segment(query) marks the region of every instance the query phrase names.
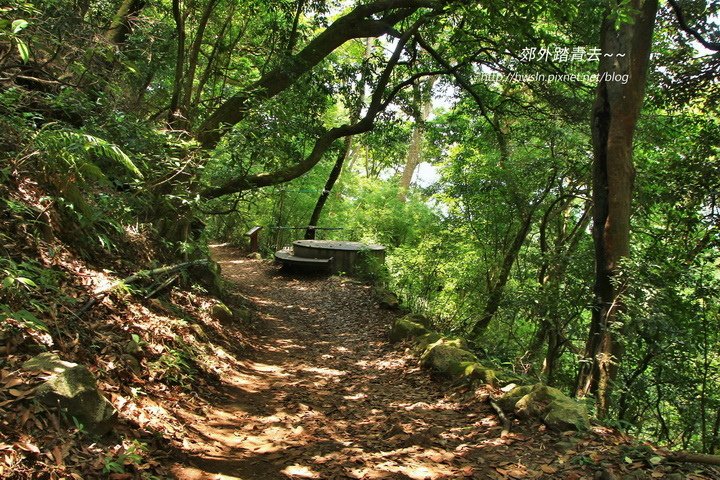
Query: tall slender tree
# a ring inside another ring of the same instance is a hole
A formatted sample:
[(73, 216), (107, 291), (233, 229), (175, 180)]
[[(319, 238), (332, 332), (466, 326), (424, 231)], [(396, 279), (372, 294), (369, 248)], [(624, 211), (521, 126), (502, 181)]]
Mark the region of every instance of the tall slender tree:
[(612, 384), (616, 378), (622, 354), (622, 323), (620, 317), (623, 310), (623, 295), (626, 285), (621, 273), (623, 258), (629, 256), (631, 204), (635, 172), (633, 164), (633, 137), (643, 101), (655, 19), (658, 6), (657, 0), (633, 0), (626, 4), (620, 1), (605, 17), (601, 31), (601, 57), (599, 69), (600, 76), (592, 115), (593, 165), (593, 235), (595, 250), (594, 308), (583, 361), (579, 370), (577, 392), (578, 396), (593, 394), (597, 396), (597, 415), (602, 418), (608, 414)]

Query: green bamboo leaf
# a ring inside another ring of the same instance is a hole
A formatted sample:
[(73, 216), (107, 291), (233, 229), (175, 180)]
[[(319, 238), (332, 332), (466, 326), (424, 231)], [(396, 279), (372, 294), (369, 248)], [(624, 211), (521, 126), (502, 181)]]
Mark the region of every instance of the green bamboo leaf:
[(11, 27), (13, 33), (16, 34), (18, 33), (29, 25), (27, 21), (22, 19), (18, 19), (18, 20), (13, 21)]
[(30, 279), (25, 277), (16, 277), (16, 281), (25, 285), (32, 287), (37, 287), (36, 283)]
[(23, 63), (27, 63), (29, 60), (29, 50), (27, 44), (22, 40), (18, 38), (16, 38), (17, 46), (18, 51), (23, 62)]

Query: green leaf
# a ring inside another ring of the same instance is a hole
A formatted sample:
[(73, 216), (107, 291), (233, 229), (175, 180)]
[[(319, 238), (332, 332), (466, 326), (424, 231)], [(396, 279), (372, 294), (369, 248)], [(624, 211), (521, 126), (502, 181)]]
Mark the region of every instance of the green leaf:
[(22, 40), (18, 38), (16, 38), (17, 46), (18, 51), (23, 62), (23, 63), (27, 63), (29, 60), (29, 50), (27, 44)]
[(13, 21), (11, 27), (13, 33), (16, 34), (28, 26), (29, 23), (26, 20), (20, 19)]
[(650, 458), (649, 457), (648, 461), (651, 465), (655, 466), (659, 464), (663, 461), (663, 457), (658, 456), (654, 456)]
[(16, 277), (16, 281), (23, 284), (28, 286), (37, 288), (37, 284), (33, 281), (31, 279), (24, 277)]
[(22, 310), (15, 312), (11, 315), (26, 326), (26, 327), (47, 332), (49, 331), (47, 325), (30, 312), (26, 310)]

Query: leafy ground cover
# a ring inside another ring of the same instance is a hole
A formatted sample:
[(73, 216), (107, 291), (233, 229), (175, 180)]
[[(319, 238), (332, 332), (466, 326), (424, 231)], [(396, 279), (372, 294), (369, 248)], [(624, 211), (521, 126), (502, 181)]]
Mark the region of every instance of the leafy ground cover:
[[(716, 469), (666, 463), (661, 453), (607, 428), (597, 428), (588, 436), (555, 434), (540, 426), (514, 423), (511, 434), (501, 438), (498, 417), (485, 400), (491, 389), (435, 383), (419, 366), (411, 351), (387, 343), (388, 328), (399, 313), (378, 308), (369, 285), (346, 278), (288, 277), (267, 261), (245, 259), (239, 251), (224, 246), (213, 249), (228, 286), (226, 307), (200, 287), (176, 287), (157, 298), (144, 299), (142, 286), (116, 290), (85, 311), (88, 299), (97, 291), (141, 267), (144, 261), (108, 256), (96, 264), (81, 258), (58, 242), (30, 242), (22, 212), (3, 216), (5, 316), (0, 346), (0, 478), (214, 479), (333, 478), (720, 478)], [(119, 412), (119, 422), (110, 435), (96, 439), (74, 418), (36, 402), (35, 389), (45, 374), (20, 371), (21, 364), (41, 351), (56, 351), (65, 359), (87, 365), (98, 380), (98, 386)], [(34, 310), (17, 310), (18, 305), (30, 305)]]

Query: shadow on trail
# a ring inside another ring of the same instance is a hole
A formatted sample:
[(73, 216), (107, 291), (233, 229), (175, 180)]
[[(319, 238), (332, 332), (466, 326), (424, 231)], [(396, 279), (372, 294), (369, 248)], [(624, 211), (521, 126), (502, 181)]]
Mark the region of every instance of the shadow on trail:
[(489, 467), (483, 464), (484, 449), (490, 445), (501, 456), (506, 442), (497, 440), (499, 429), (493, 415), (484, 408), (464, 406), (446, 398), (441, 389), (416, 367), (416, 360), (385, 343), (387, 330), (397, 314), (376, 308), (368, 286), (344, 278), (286, 275), (266, 262), (237, 258), (231, 249), (215, 250), (225, 278), (234, 284), (237, 291), (255, 303), (261, 327), (252, 340), (253, 345), (231, 374), (224, 379), (226, 401), (201, 414), (183, 412), (189, 434), (183, 449), (186, 460), (174, 470), (179, 479), (239, 478), (244, 479), (315, 478), (331, 479), (354, 478), (485, 478)]

